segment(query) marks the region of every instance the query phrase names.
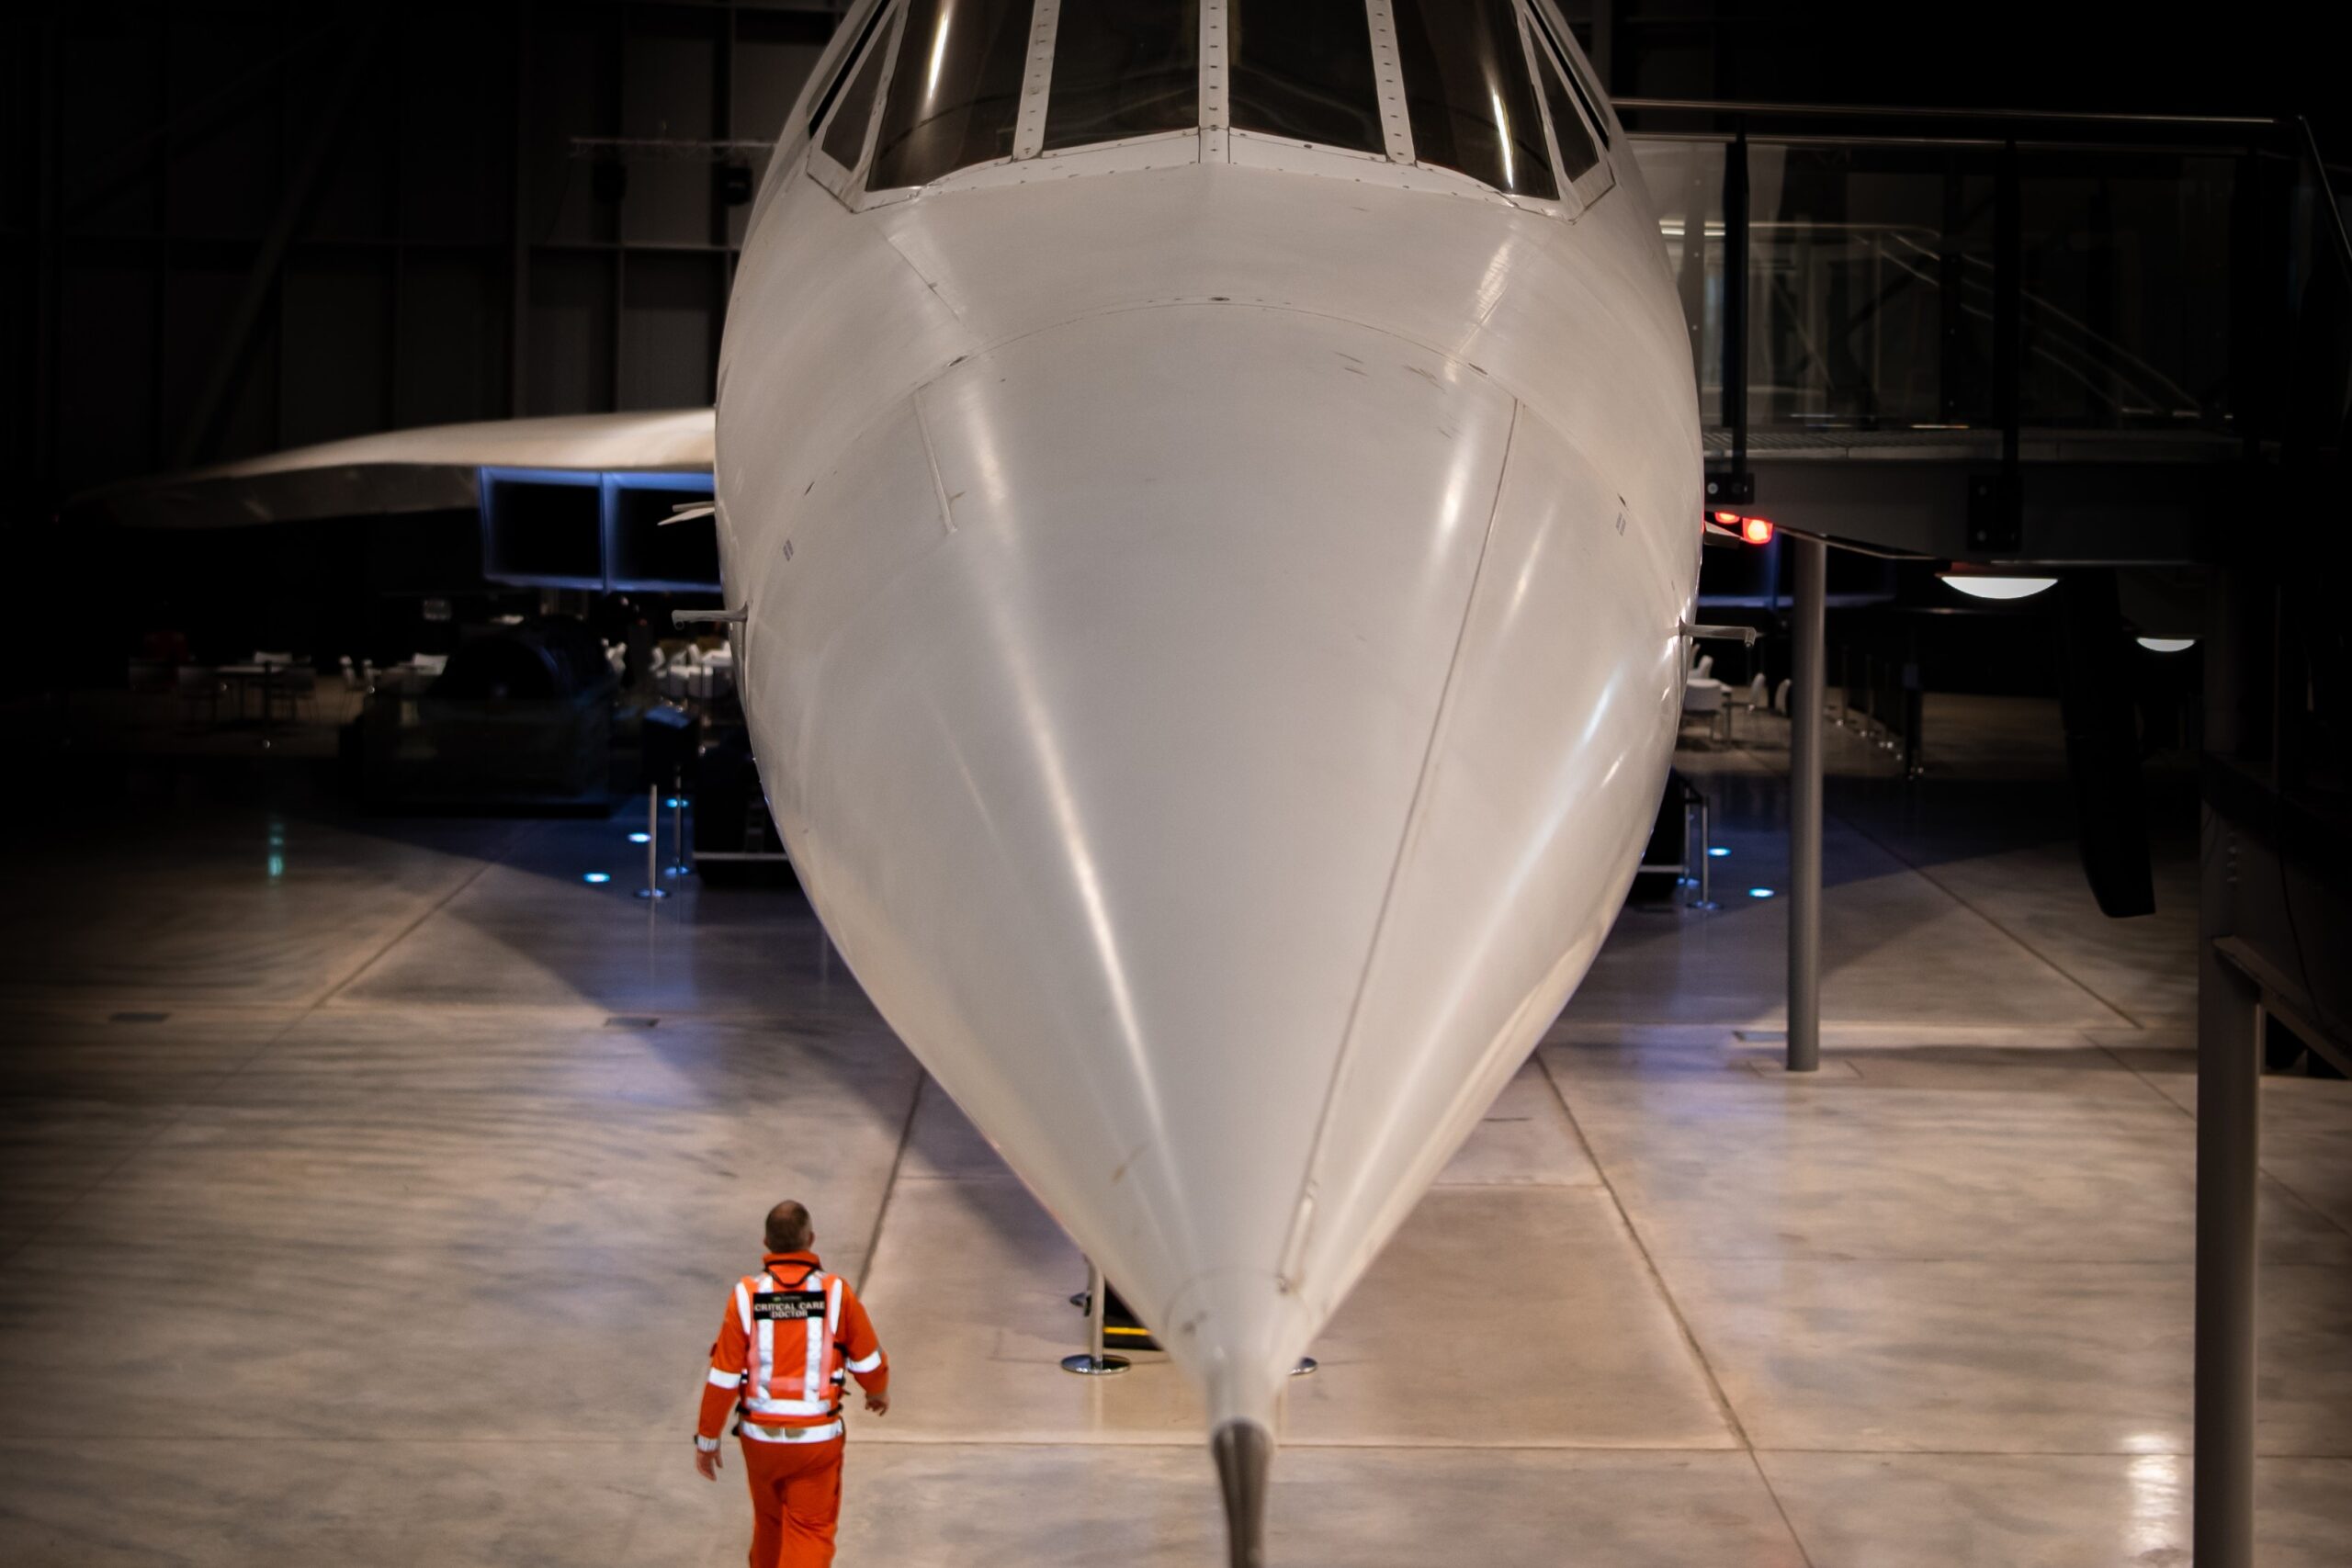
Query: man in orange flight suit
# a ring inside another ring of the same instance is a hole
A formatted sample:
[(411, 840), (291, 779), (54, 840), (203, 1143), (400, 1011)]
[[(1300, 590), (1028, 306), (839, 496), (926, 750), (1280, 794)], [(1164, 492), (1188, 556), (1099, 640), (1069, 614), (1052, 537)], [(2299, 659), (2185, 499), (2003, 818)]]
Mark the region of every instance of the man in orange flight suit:
[(711, 1354), (695, 1439), (695, 1469), (715, 1483), (720, 1467), (719, 1435), (730, 1412), (741, 1408), (738, 1427), (755, 1515), (750, 1568), (826, 1568), (833, 1562), (845, 1434), (842, 1410), (845, 1376), (856, 1377), (869, 1410), (879, 1416), (888, 1411), (888, 1362), (865, 1312), (844, 1279), (822, 1270), (807, 1210), (787, 1201), (767, 1214), (763, 1271), (737, 1282)]

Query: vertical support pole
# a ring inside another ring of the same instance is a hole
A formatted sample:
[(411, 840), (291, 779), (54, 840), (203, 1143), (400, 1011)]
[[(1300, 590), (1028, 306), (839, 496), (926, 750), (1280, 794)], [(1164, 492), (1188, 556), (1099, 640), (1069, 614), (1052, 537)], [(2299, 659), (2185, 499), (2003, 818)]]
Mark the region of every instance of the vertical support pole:
[(1790, 875), (1786, 1067), (1789, 1072), (1814, 1072), (1819, 1067), (1819, 925), (1822, 882), (1823, 744), (1826, 545), (1820, 540), (1785, 536), (1793, 552), (1792, 672), (1791, 701)]
[(1748, 148), (1744, 125), (1726, 150), (1723, 201), (1725, 247), (1722, 358), (1722, 418), (1730, 434), (1732, 489), (1725, 500), (1747, 502), (1742, 484), (1747, 469), (1747, 326), (1749, 211)]
[(1996, 178), (1995, 277), (1994, 281), (1995, 404), (2002, 434), (2002, 524), (2014, 531), (2022, 502), (2018, 491), (2023, 360), (2022, 284), (2023, 261), (2021, 193), (2016, 144), (2011, 141), (2002, 149)]
[(2253, 1568), (2257, 1337), (2257, 1166), (2259, 1141), (2260, 1006), (2258, 992), (2215, 949), (2215, 934), (2227, 932), (2235, 854), (2234, 832), (2208, 804), (2203, 813), (2199, 984), (2194, 1385), (2193, 1559), (2199, 1568)]
[(1125, 1358), (1106, 1355), (1104, 1346), (1104, 1323), (1107, 1307), (1107, 1292), (1105, 1281), (1099, 1267), (1089, 1258), (1088, 1310), (1090, 1344), (1087, 1353), (1064, 1358), (1060, 1363), (1063, 1371), (1088, 1376), (1110, 1375), (1126, 1371), (1131, 1365)]
[(1711, 886), (1712, 840), (1711, 803), (1709, 798), (1702, 794), (1698, 800), (1699, 826), (1699, 898), (1691, 907), (1702, 910), (1713, 910), (1720, 907), (1712, 897)]
[(668, 869), (671, 875), (684, 876), (692, 874), (692, 868), (685, 857), (683, 834), (683, 818), (685, 798), (680, 794), (673, 793), (671, 799), (673, 839), (673, 863)]
[(1966, 223), (1964, 176), (1959, 152), (1949, 154), (1944, 175), (1942, 216), (1938, 261), (1938, 286), (1939, 319), (1939, 369), (1940, 418), (1954, 423), (1962, 417), (1964, 400), (1962, 357), (1969, 340), (1962, 301), (1965, 284), (1962, 231)]
[(646, 842), (646, 885), (636, 896), (649, 900), (667, 898), (670, 895), (661, 885), (659, 863), (659, 816), (661, 791), (659, 784), (650, 784), (648, 791)]
[(28, 393), (32, 423), (30, 454), (36, 482), (36, 505), (44, 513), (57, 497), (60, 486), (58, 412), (62, 355), (62, 237), (61, 100), (63, 7), (47, 10), (39, 24), (37, 102), (34, 146), (35, 181), (34, 280), (31, 321), (35, 348)]
[(531, 102), (530, 56), (532, 7), (527, 0), (517, 0), (514, 7), (514, 115), (511, 182), (511, 225), (509, 236), (509, 309), (507, 405), (509, 417), (523, 417), (527, 408), (527, 354), (529, 339), (531, 207), (529, 113)]
[[(2258, 1092), (2261, 1053), (2259, 998), (2245, 976), (2222, 956), (2215, 943), (2236, 931), (2239, 848), (2235, 828), (2209, 801), (2202, 807), (2198, 947), (2198, 1066), (2192, 1545), (2197, 1568), (2252, 1568), (2256, 1377)], [(2269, 631), (2260, 612), (2260, 592), (2235, 572), (2219, 571), (2210, 581), (2204, 689), (2208, 757), (2255, 759), (2273, 749), (2263, 699), (2276, 677), (2263, 644)]]

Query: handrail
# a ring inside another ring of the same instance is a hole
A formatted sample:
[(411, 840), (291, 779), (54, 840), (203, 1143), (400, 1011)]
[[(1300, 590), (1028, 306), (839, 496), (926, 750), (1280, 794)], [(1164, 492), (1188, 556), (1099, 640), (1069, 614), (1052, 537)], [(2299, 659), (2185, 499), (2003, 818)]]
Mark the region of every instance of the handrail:
[(2329, 229), (2335, 240), (2335, 251), (2341, 264), (2352, 275), (2352, 231), (2347, 231), (2343, 214), (2343, 207), (2335, 191), (2329, 176), (2329, 166), (2323, 157), (2307, 118), (2299, 115), (2292, 118), (2291, 124), (2303, 151), (2310, 162), (2329, 213)]
[(1628, 108), (1713, 112), (1747, 115), (1786, 115), (1858, 118), (1941, 118), (2026, 122), (2195, 126), (2217, 128), (2278, 128), (2282, 121), (2264, 117), (2017, 110), (1965, 107), (1945, 108), (1923, 106), (1847, 106), (1756, 101), (1619, 96), (1611, 101), (1621, 110)]

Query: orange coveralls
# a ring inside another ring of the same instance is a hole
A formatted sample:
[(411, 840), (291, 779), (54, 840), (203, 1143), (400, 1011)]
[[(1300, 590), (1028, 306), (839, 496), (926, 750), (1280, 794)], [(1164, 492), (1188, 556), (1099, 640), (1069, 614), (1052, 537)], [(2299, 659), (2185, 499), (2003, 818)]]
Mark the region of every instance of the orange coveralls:
[(695, 1437), (698, 1450), (715, 1451), (728, 1416), (740, 1405), (742, 1416), (738, 1427), (755, 1516), (750, 1568), (828, 1568), (834, 1557), (845, 1427), (840, 1411), (845, 1376), (854, 1375), (868, 1395), (887, 1393), (888, 1365), (866, 1313), (844, 1280), (823, 1271), (814, 1252), (765, 1254), (762, 1274), (742, 1278), (731, 1294), (711, 1357)]

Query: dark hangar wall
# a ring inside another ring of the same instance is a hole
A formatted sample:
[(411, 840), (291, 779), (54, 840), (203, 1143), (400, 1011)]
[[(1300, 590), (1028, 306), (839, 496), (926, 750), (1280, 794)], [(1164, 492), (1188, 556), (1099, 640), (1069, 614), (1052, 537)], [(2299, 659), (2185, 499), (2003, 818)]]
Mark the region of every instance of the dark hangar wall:
[(47, 6), (6, 24), (0, 292), (12, 302), (0, 331), (9, 413), (0, 430), (17, 511), (110, 478), (376, 430), (448, 421), (696, 404), (711, 398), (720, 323), (747, 206), (729, 204), (712, 155), (632, 157), (616, 170), (576, 154), (575, 137), (772, 141), (841, 5), (536, 3), (313, 6), (217, 3)]

